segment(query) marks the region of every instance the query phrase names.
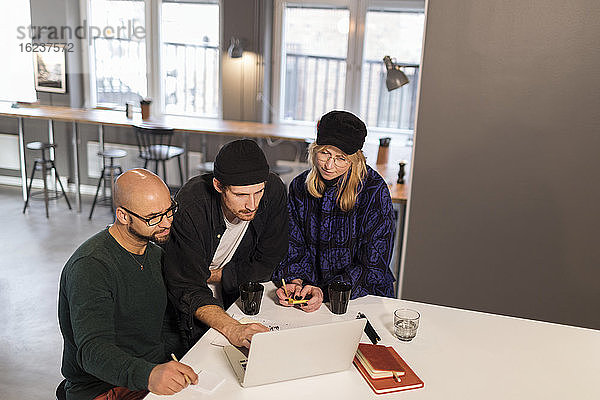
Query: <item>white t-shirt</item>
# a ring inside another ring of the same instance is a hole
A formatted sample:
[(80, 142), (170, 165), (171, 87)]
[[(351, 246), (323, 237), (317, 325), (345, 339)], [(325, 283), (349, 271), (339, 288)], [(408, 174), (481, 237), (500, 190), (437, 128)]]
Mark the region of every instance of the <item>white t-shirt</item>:
[[(210, 265), (208, 269), (213, 270), (220, 269), (230, 261), (242, 240), (249, 225), (250, 221), (244, 221), (237, 218), (231, 223), (225, 216), (224, 218), (226, 228), (221, 238)], [(221, 300), (221, 283), (207, 285), (212, 289), (214, 298)]]

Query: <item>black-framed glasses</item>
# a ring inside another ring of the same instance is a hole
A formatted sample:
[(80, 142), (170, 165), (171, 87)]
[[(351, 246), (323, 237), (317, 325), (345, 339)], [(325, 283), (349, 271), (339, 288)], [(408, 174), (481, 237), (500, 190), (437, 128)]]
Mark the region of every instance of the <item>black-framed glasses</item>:
[(339, 168), (345, 168), (351, 162), (346, 157), (340, 156), (333, 156), (332, 154), (325, 150), (317, 152), (316, 157), (318, 161), (322, 163), (327, 163), (331, 157), (332, 158), (333, 158), (334, 165)]
[(149, 226), (155, 226), (162, 222), (162, 221), (165, 216), (168, 218), (172, 218), (175, 213), (177, 212), (178, 208), (178, 203), (171, 197), (171, 206), (164, 212), (160, 214), (150, 217), (144, 217), (132, 211), (131, 211), (124, 207), (120, 207), (134, 216), (145, 222)]

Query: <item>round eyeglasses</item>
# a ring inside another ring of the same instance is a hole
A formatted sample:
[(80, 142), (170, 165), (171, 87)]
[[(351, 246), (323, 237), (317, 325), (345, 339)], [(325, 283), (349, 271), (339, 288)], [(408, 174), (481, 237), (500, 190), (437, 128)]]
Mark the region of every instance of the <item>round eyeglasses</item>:
[(330, 153), (327, 151), (319, 151), (316, 155), (317, 161), (321, 162), (322, 163), (326, 163), (330, 160), (329, 159), (333, 158), (333, 162), (336, 167), (341, 168), (345, 168), (350, 162), (346, 157), (342, 156), (334, 156)]

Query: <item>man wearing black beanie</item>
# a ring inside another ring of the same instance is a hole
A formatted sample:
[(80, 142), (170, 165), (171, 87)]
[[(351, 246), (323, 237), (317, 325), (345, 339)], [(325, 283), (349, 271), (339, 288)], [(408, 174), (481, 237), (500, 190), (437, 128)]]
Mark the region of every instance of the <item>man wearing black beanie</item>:
[(165, 276), (170, 299), (179, 311), (181, 328), (185, 331), (189, 346), (193, 345), (209, 326), (224, 334), (234, 346), (248, 346), (252, 335), (267, 329), (259, 324), (242, 325), (223, 311), (239, 297), (238, 284), (250, 281), (268, 281), (274, 268), (287, 252), (288, 222), (286, 188), (280, 178), (269, 171), (269, 167), (264, 154), (254, 141), (245, 139), (228, 143), (217, 154), (214, 164), (214, 172), (192, 178), (181, 188), (176, 197), (179, 209), (171, 228), (171, 239), (165, 246)]

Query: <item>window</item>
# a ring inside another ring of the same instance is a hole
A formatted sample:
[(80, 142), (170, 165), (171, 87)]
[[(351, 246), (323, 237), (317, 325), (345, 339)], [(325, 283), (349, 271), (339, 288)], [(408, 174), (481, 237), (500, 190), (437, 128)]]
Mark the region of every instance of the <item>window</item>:
[(93, 92), (93, 104), (101, 106), (124, 106), (126, 102), (131, 101), (137, 104), (141, 98), (146, 97), (147, 93), (146, 64), (146, 50), (145, 35), (140, 29), (136, 32), (132, 29), (126, 30), (118, 28), (127, 27), (145, 27), (145, 4), (143, 0), (90, 0), (90, 25), (104, 33), (90, 35), (92, 58), (90, 68), (94, 73)]
[[(275, 119), (281, 122), (312, 122), (331, 109), (347, 109), (360, 115), (370, 128), (407, 132), (414, 130), (414, 122), (424, 21), (424, 1), (418, 0), (384, 1), (335, 0), (317, 1), (292, 1), (278, 0), (276, 12), (276, 36), (274, 54), (279, 53), (278, 89), (274, 97), (277, 113)], [(386, 71), (382, 60), (387, 54), (395, 59), (409, 79), (409, 84), (389, 93), (385, 87)]]
[[(371, 9), (366, 12), (365, 33), (361, 80), (361, 102), (360, 113), (367, 125), (372, 127), (413, 130), (416, 104), (417, 87), (422, 43), (422, 36), (425, 14), (421, 11), (378, 9)], [(403, 71), (409, 80), (408, 84), (389, 93), (385, 85), (386, 69), (381, 60), (385, 54), (395, 58), (397, 64), (404, 65)]]
[(283, 62), (285, 66), (283, 73), (283, 120), (314, 121), (328, 110), (344, 107), (347, 57), (348, 29), (350, 15), (348, 9), (324, 8), (307, 8), (290, 5), (285, 8), (284, 14), (283, 45), (284, 53)]
[(219, 110), (219, 8), (218, 4), (204, 3), (191, 3), (187, 1), (163, 1), (162, 8), (162, 77), (164, 85), (164, 109), (166, 113), (175, 114), (193, 114), (217, 117)]
[(0, 18), (0, 31), (3, 35), (3, 39), (0, 45), (0, 52), (6, 61), (0, 64), (0, 101), (12, 101), (35, 102), (37, 98), (34, 86), (34, 78), (33, 59), (31, 51), (27, 51), (27, 47), (31, 45), (31, 36), (26, 31), (25, 27), (31, 26), (31, 15), (30, 0), (11, 3), (9, 8), (7, 1)]
[(90, 106), (105, 106), (121, 108), (130, 101), (137, 105), (143, 97), (152, 97), (159, 108), (163, 113), (217, 117), (220, 112), (220, 63), (219, 36), (220, 24), (218, 0), (86, 0), (89, 24), (94, 33), (90, 38), (89, 68), (91, 80), (88, 102)]

